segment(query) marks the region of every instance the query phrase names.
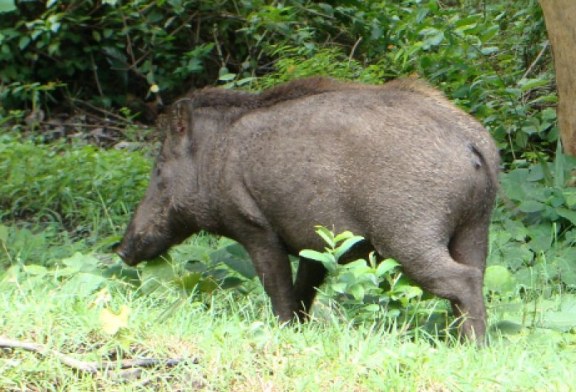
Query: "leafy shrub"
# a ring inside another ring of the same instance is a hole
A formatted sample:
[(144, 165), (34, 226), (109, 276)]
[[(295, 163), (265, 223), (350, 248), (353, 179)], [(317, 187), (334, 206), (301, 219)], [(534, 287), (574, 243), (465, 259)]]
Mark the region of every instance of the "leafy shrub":
[(0, 59), (7, 65), (0, 73), (3, 81), (1, 95), (8, 109), (57, 101), (59, 97), (70, 96), (93, 100), (102, 105), (127, 106), (134, 97), (141, 101), (152, 96), (151, 87), (157, 86), (171, 96), (182, 93), (191, 85), (199, 86), (215, 82), (220, 77), (226, 82), (231, 77), (246, 78), (270, 71), (270, 57), (264, 49), (270, 45), (301, 45), (312, 48), (336, 33), (345, 41), (351, 37), (342, 26), (348, 22), (346, 16), (334, 30), (331, 22), (342, 17), (333, 15), (332, 6), (301, 0), (294, 0), (285, 5), (258, 0), (236, 2), (160, 0), (96, 1), (73, 0), (66, 2), (18, 2), (16, 12), (0, 13)]
[(189, 295), (194, 293), (209, 294), (218, 289), (240, 288), (247, 280), (253, 279), (256, 275), (249, 257), (242, 246), (228, 239), (202, 235), (198, 235), (185, 243), (171, 250), (169, 255), (147, 262), (139, 269), (142, 277), (142, 285), (140, 289), (145, 293), (168, 289), (178, 290), (185, 294)]
[(342, 265), (338, 263), (339, 258), (364, 238), (354, 235), (348, 231), (335, 235), (328, 229), (318, 226), (315, 232), (328, 244), (323, 253), (312, 250), (304, 250), (300, 252), (300, 256), (322, 263), (328, 272), (327, 282), (320, 288), (321, 292), (330, 298), (334, 298), (349, 318), (361, 320), (368, 319), (377, 319), (381, 317), (385, 320), (406, 319), (413, 317), (414, 306), (423, 295), (422, 290), (410, 282), (401, 272), (399, 263), (389, 258), (378, 263), (373, 252), (367, 260), (361, 259)]
[(549, 163), (543, 155), (539, 163), (515, 162), (515, 168), (501, 175), (501, 181), (507, 207), (499, 210), (495, 217), (492, 241), (491, 263), (506, 266), (513, 274), (520, 290), (542, 290), (546, 287), (560, 287), (560, 290), (576, 290), (576, 252), (574, 248), (576, 241), (576, 191), (573, 177), (576, 166), (575, 158), (563, 155), (559, 143), (555, 161)]
[(97, 2), (76, 0), (67, 2), (19, 2), (17, 12), (0, 13), (0, 59), (7, 65), (0, 72), (3, 83), (0, 88), (5, 114), (10, 108), (35, 107), (60, 100), (63, 95), (89, 99), (104, 105), (126, 106), (154, 98), (157, 86), (166, 101), (185, 91), (190, 85), (201, 86), (219, 81), (236, 86), (248, 84), (257, 76), (274, 74), (257, 85), (264, 87), (282, 80), (317, 74), (376, 82), (416, 72), (435, 84), (482, 121), (491, 130), (504, 154), (505, 162), (509, 162), (535, 150), (552, 154), (557, 137), (553, 107), (557, 99), (553, 89), (554, 78), (541, 10), (536, 0), (490, 2), (470, 1), (441, 4), (437, 1), (407, 0), (392, 2), (314, 2), (307, 0), (292, 0), (280, 3), (261, 0), (235, 2), (143, 0)]
[(304, 46), (270, 45), (268, 51), (271, 57), (278, 57), (274, 71), (255, 83), (263, 88), (279, 82), (318, 74), (370, 83), (382, 83), (387, 80), (411, 74), (418, 74), (445, 92), (447, 96), (483, 122), (495, 138), (501, 150), (505, 163), (522, 158), (533, 160), (535, 153), (542, 152), (553, 155), (558, 135), (554, 106), (557, 100), (554, 84), (554, 75), (540, 7), (537, 2), (528, 0), (520, 2), (504, 2), (481, 5), (477, 2), (469, 2), (466, 7), (440, 7), (436, 1), (405, 1), (382, 4), (369, 2), (363, 6), (336, 6), (330, 9), (335, 20), (347, 20), (350, 24), (346, 32), (358, 31), (357, 46), (327, 45)]
[(20, 105), (28, 98), (17, 91), (19, 87), (34, 82), (45, 85), (57, 80), (64, 81), (67, 91), (75, 96), (79, 93), (90, 98), (98, 96), (101, 104), (128, 105), (131, 96), (144, 98), (152, 85), (157, 84), (166, 89), (173, 89), (192, 76), (204, 70), (203, 61), (213, 48), (213, 44), (203, 42), (196, 38), (189, 21), (198, 15), (197, 11), (209, 10), (205, 2), (157, 1), (88, 1), (74, 0), (66, 2), (19, 2), (17, 12), (0, 14), (0, 59), (7, 65), (2, 72), (4, 87), (2, 94), (9, 106)]

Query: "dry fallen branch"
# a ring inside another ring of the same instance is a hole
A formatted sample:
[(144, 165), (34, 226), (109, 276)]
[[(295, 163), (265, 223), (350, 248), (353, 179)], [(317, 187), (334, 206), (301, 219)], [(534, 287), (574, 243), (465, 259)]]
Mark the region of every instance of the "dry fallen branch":
[[(187, 360), (183, 359), (154, 359), (150, 358), (130, 359), (119, 361), (104, 361), (100, 363), (83, 361), (79, 360), (55, 350), (48, 348), (41, 344), (12, 340), (0, 335), (0, 348), (5, 349), (20, 349), (38, 354), (47, 357), (51, 356), (54, 357), (65, 365), (80, 372), (95, 374), (102, 372), (116, 371), (118, 369), (129, 369), (117, 374), (122, 378), (133, 378), (135, 370), (132, 368), (146, 368), (159, 366), (168, 367), (172, 367), (184, 362), (198, 363), (196, 359)], [(137, 372), (138, 376), (141, 373)]]

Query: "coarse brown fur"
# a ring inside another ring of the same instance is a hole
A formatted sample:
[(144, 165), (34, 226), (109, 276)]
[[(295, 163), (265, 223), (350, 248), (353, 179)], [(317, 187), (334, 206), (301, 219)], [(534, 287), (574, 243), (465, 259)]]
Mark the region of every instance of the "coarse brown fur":
[(344, 82), (324, 77), (312, 77), (303, 79), (298, 79), (275, 87), (260, 93), (255, 93), (212, 87), (190, 92), (183, 99), (188, 101), (193, 108), (227, 108), (231, 107), (249, 109), (267, 108), (286, 101), (337, 91), (346, 91), (374, 89), (384, 89), (392, 91), (417, 93), (450, 104), (444, 95), (439, 90), (435, 89), (423, 80), (411, 78), (394, 80), (383, 85), (373, 85)]

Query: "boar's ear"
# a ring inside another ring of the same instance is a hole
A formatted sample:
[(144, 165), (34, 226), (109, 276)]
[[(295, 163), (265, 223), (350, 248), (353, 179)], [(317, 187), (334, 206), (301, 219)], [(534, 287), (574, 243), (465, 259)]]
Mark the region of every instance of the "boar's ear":
[(185, 98), (177, 101), (172, 104), (170, 116), (172, 120), (170, 126), (171, 133), (179, 135), (183, 135), (189, 131), (192, 124), (191, 111), (192, 111), (190, 99)]

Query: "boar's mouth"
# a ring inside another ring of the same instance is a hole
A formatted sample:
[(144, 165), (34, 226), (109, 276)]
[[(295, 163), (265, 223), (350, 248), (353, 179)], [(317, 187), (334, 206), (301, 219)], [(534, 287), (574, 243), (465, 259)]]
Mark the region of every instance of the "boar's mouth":
[(144, 261), (154, 259), (167, 253), (171, 247), (180, 243), (186, 239), (190, 235), (171, 233), (165, 233), (165, 235), (161, 235), (149, 236), (151, 235), (142, 236), (136, 235), (129, 232), (123, 238), (120, 244), (114, 250), (127, 265), (134, 266)]
[(167, 238), (156, 237), (152, 238), (138, 238), (138, 236), (125, 235), (120, 244), (115, 250), (116, 254), (128, 265), (133, 266), (145, 260), (151, 260), (167, 252), (172, 245)]
[(136, 258), (134, 254), (129, 253), (128, 250), (120, 246), (115, 249), (115, 253), (119, 256), (126, 265), (131, 266), (135, 266), (141, 262), (145, 260)]

